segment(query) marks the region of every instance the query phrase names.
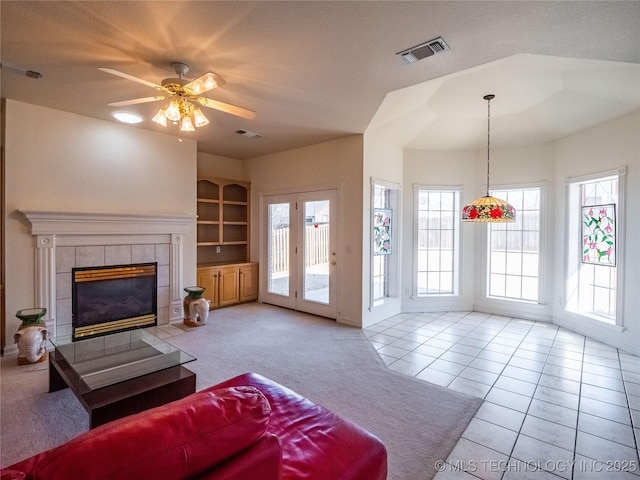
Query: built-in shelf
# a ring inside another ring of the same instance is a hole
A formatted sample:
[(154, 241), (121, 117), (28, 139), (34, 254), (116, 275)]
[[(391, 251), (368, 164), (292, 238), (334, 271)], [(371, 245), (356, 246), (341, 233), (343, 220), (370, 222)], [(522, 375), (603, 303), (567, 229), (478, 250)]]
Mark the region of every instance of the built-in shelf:
[(213, 264), (248, 262), (249, 242), (250, 184), (234, 180), (212, 178), (200, 178), (197, 182), (197, 257), (198, 265)]

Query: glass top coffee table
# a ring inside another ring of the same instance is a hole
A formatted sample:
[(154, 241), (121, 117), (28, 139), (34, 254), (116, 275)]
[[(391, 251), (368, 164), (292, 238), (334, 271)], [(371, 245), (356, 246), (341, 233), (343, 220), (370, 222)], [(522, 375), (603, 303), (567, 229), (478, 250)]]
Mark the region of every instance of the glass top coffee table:
[(70, 337), (50, 339), (56, 349), (49, 355), (49, 391), (53, 392), (68, 387), (72, 390), (88, 413), (91, 428), (128, 415), (173, 401), (195, 392), (196, 374), (182, 366), (196, 358), (165, 342), (145, 329), (136, 329), (73, 342)]

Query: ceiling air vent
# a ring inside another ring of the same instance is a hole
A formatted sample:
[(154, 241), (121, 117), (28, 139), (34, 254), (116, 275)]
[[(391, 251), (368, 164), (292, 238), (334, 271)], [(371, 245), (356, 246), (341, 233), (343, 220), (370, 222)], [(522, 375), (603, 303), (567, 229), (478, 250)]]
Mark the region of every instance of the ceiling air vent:
[(431, 56), (437, 53), (440, 53), (450, 49), (442, 37), (437, 38), (402, 51), (396, 54), (402, 58), (404, 62), (409, 64)]
[(257, 133), (251, 131), (243, 130), (238, 130), (234, 133), (236, 133), (243, 136), (251, 138), (259, 138), (262, 136)]

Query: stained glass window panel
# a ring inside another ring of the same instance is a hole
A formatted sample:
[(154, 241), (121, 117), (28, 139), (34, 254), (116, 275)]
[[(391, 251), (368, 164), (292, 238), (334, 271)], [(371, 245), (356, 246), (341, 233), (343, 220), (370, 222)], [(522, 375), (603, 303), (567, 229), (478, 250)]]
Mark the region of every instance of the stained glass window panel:
[(602, 265), (615, 266), (615, 249), (616, 245), (615, 236), (615, 204), (600, 205), (586, 206), (582, 207), (582, 242), (583, 248), (582, 262)]

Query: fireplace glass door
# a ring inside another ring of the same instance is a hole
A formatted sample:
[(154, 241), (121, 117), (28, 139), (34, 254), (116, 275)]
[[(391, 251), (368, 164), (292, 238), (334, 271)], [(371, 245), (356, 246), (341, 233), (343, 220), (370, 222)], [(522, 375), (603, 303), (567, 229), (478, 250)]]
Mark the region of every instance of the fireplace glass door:
[(73, 268), (72, 273), (72, 315), (73, 339), (77, 340), (127, 330), (132, 328), (153, 326), (157, 324), (157, 262), (141, 264), (83, 268)]

